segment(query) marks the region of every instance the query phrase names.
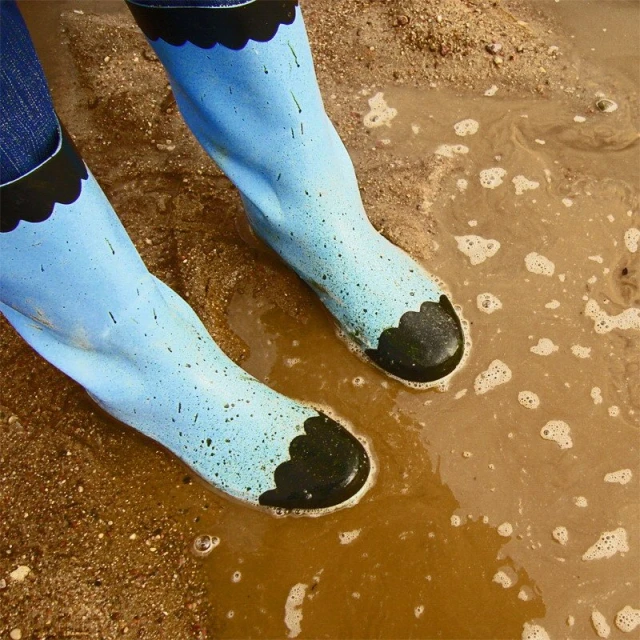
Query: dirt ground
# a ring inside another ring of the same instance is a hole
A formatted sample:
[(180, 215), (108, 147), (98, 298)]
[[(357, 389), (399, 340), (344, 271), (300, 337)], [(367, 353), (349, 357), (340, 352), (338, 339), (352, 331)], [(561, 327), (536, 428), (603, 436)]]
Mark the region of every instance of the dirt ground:
[[(302, 4), (326, 108), (352, 156), (369, 216), (377, 228), (445, 281), (469, 323), (473, 346), (469, 360), (444, 392), (412, 390), (386, 377), (349, 352), (311, 291), (249, 230), (236, 191), (197, 145), (178, 113), (161, 66), (120, 1), (42, 1), (21, 4), (46, 70), (59, 114), (119, 215), (150, 270), (189, 301), (219, 345), (249, 372), (289, 396), (335, 409), (371, 440), (381, 470), (376, 485), (358, 506), (318, 519), (280, 519), (230, 502), (207, 487), (171, 454), (97, 410), (80, 387), (40, 359), (2, 319), (0, 326), (2, 389), (0, 420), (0, 638), (247, 638), (251, 637), (398, 638), (597, 638), (600, 612), (616, 638), (640, 637), (640, 627), (626, 633), (617, 615), (625, 607), (639, 608), (638, 440), (640, 393), (640, 254), (632, 229), (638, 229), (640, 4), (624, 0), (540, 1), (424, 0), (305, 0)], [(387, 126), (365, 127), (370, 101), (379, 91), (399, 115)], [(508, 381), (487, 393), (478, 392), (477, 378), (496, 361), (509, 369)], [(222, 543), (206, 559), (192, 554), (193, 540), (201, 534), (217, 535)], [(487, 238), (500, 242), (500, 251), (475, 262), (464, 252), (465, 242), (481, 248)], [(560, 421), (570, 427), (571, 443), (540, 437), (547, 424)], [(504, 166), (504, 184), (486, 190), (478, 180), (479, 171)], [(285, 624), (285, 611), (298, 584), (301, 631)], [(608, 531), (617, 546), (609, 557), (590, 558), (588, 551)], [(452, 125), (467, 118), (480, 122), (477, 135), (459, 137)], [(533, 252), (554, 263), (551, 275), (526, 260)], [(630, 320), (598, 333), (597, 315)], [(616, 101), (618, 110), (603, 114), (596, 105), (600, 95)]]

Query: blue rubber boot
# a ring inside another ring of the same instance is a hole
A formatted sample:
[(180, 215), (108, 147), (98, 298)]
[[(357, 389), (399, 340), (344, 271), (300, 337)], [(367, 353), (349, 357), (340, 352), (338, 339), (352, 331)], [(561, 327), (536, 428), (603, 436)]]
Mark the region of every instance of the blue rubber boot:
[(167, 8), (158, 0), (132, 0), (127, 4), (167, 71), (180, 112), (203, 147), (239, 189), (252, 227), (313, 289), (338, 322), (344, 334), (384, 370), (405, 381), (432, 382), (449, 375), (461, 361), (464, 347), (463, 330), (452, 304), (430, 275), (405, 253), (385, 239), (372, 227), (364, 211), (351, 159), (324, 111), (298, 1), (259, 1), (222, 8)]
[[(271, 391), (234, 364), (214, 343), (193, 311), (179, 296), (149, 273), (99, 186), (56, 120), (39, 64), (35, 86), (45, 87), (37, 106), (46, 112), (44, 134), (30, 130), (33, 112), (11, 111), (23, 119), (19, 124), (0, 112), (1, 147), (0, 165), (3, 175), (17, 174), (0, 186), (2, 209), (0, 220), (0, 311), (29, 344), (48, 361), (78, 382), (106, 412), (164, 445), (222, 492), (247, 503), (287, 509), (324, 509), (354, 501), (364, 489), (371, 463), (360, 441), (338, 423), (312, 409)], [(15, 69), (11, 78), (2, 78), (3, 97), (8, 103), (24, 98), (24, 88), (31, 80)], [(32, 150), (26, 147), (24, 137), (8, 135), (10, 125), (32, 131)], [(32, 163), (29, 171), (15, 168), (26, 156)], [(47, 151), (53, 139), (53, 152)]]

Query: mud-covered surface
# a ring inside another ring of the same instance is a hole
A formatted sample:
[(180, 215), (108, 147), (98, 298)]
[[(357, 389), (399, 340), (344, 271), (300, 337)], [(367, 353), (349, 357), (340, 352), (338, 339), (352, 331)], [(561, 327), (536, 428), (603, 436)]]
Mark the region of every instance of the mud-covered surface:
[[(231, 503), (204, 486), (172, 455), (96, 410), (82, 389), (40, 359), (3, 321), (0, 327), (3, 407), (0, 417), (0, 637), (33, 638), (377, 637), (400, 638), (595, 638), (609, 627), (611, 638), (640, 637), (615, 616), (626, 607), (639, 608), (638, 417), (640, 410), (640, 265), (638, 195), (638, 5), (634, 2), (466, 2), (461, 0), (333, 3), (307, 0), (303, 5), (327, 109), (352, 154), (369, 215), (378, 228), (446, 282), (469, 323), (473, 346), (469, 359), (444, 392), (409, 390), (358, 359), (336, 336), (331, 320), (309, 290), (250, 233), (236, 193), (190, 136), (177, 111), (160, 65), (119, 2), (24, 3), (60, 114), (152, 272), (188, 299), (220, 346), (251, 373), (285, 394), (336, 410), (372, 442), (380, 471), (375, 485), (358, 506), (319, 519), (281, 519)], [(193, 539), (204, 534), (220, 537), (220, 544), (205, 558), (192, 554)], [(597, 110), (598, 92), (619, 106), (609, 114)], [(385, 118), (382, 100), (398, 113), (385, 125), (370, 128)]]

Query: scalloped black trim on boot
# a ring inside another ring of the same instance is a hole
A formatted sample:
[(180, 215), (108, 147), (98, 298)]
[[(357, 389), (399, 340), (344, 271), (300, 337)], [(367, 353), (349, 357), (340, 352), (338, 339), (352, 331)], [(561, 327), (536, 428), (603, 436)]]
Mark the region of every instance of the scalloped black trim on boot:
[(202, 49), (209, 49), (218, 44), (233, 50), (241, 50), (247, 45), (248, 41), (267, 42), (275, 36), (281, 24), (290, 25), (295, 21), (297, 0), (260, 0), (236, 7), (214, 7), (210, 8), (194, 7), (176, 7), (172, 8), (143, 6), (127, 0), (127, 5), (136, 21), (148, 39), (154, 42), (160, 39), (171, 45), (180, 46), (188, 41)]
[(263, 493), (259, 498), (260, 505), (290, 509), (319, 509), (336, 506), (354, 496), (364, 485), (370, 473), (370, 461), (362, 444), (350, 433), (333, 420), (321, 414), (306, 420), (304, 424), (306, 435), (297, 436), (292, 440), (289, 450), (291, 459), (279, 465), (274, 472), (275, 489)]
[(0, 187), (1, 210), (0, 215), (0, 232), (4, 233), (13, 231), (21, 221), (36, 223), (46, 221), (51, 215), (56, 203), (71, 204), (77, 200), (82, 190), (81, 181), (88, 179), (88, 171), (72, 140), (65, 130), (61, 128), (61, 143), (55, 154), (31, 172), (18, 179)]
[(461, 323), (447, 296), (441, 295), (439, 302), (423, 302), (419, 312), (408, 311), (401, 317), (398, 327), (384, 330), (380, 336), (377, 349), (369, 349), (364, 352), (382, 369), (402, 379), (413, 382), (432, 382), (444, 377), (453, 371), (461, 360), (464, 349), (464, 338)]

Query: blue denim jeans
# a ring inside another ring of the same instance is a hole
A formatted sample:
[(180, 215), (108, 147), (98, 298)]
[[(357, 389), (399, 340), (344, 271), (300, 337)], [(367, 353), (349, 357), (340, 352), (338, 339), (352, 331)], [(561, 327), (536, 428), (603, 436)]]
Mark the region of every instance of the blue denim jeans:
[[(53, 154), (58, 144), (58, 123), (45, 77), (26, 26), (14, 0), (0, 0), (0, 7), (0, 109), (0, 185), (14, 181), (38, 166)], [(231, 7), (247, 4), (254, 0), (132, 0), (138, 5), (172, 8), (183, 7)]]

